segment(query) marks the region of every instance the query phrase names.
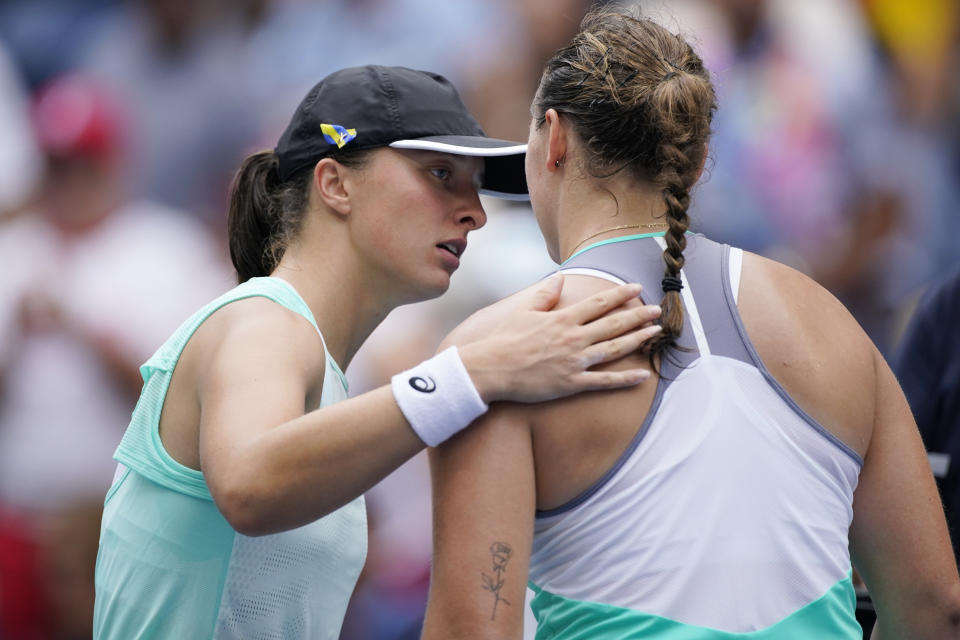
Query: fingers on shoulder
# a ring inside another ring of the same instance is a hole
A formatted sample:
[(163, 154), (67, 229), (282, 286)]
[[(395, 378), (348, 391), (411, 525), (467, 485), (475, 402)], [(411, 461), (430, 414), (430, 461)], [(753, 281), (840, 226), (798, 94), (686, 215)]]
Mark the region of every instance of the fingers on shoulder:
[[(557, 305), (556, 309), (564, 309), (584, 304), (597, 308), (609, 308), (613, 300), (624, 297), (614, 290), (621, 286), (614, 282), (599, 277), (584, 275), (567, 275), (560, 299)], [(626, 301), (625, 307), (639, 306), (643, 304), (639, 298)]]
[(460, 346), (483, 339), (491, 334), (504, 320), (511, 312), (515, 312), (517, 308), (516, 300), (511, 297), (500, 300), (474, 312), (450, 332), (443, 340), (438, 348), (438, 352), (450, 346)]

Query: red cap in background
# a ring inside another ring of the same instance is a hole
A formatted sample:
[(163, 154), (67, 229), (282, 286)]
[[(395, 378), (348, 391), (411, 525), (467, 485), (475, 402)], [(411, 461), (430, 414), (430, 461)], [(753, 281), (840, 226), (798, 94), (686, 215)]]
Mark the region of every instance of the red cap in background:
[(56, 77), (36, 94), (32, 107), (33, 120), (38, 144), (49, 155), (59, 157), (79, 156), (107, 163), (116, 157), (121, 148), (123, 127), (123, 113), (118, 101), (100, 85), (88, 78), (75, 74)]

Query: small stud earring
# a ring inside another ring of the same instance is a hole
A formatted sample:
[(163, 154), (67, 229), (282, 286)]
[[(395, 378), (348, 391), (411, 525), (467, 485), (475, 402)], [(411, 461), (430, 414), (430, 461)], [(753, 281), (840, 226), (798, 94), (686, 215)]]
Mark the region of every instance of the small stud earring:
[(555, 167), (558, 168), (561, 166), (561, 162), (558, 158), (558, 160), (555, 160)]

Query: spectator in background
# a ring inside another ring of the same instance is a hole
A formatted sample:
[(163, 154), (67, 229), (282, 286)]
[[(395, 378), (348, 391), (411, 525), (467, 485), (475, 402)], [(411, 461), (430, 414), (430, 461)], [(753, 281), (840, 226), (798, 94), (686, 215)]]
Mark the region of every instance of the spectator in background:
[(324, 2), (249, 0), (135, 0), (108, 11), (80, 57), (82, 68), (111, 81), (130, 101), (141, 126), (134, 141), (139, 152), (129, 175), (139, 192), (166, 203), (198, 212), (220, 232), (228, 182), (239, 159), (251, 148), (270, 144), (281, 133), (289, 114), (315, 79), (340, 68), (375, 63), (435, 70), (456, 79), (493, 50), (511, 16), (501, 3), (466, 0), (439, 4), (430, 0), (328, 0)]
[(931, 234), (918, 230), (923, 237), (924, 252), (940, 267), (930, 274), (932, 278), (960, 259), (956, 240), (960, 235), (960, 217), (956, 209), (958, 179), (960, 175), (960, 74), (955, 73), (960, 56), (960, 4), (954, 0), (916, 0), (907, 4), (896, 0), (860, 0), (882, 60), (890, 76), (889, 91), (904, 132), (904, 143), (894, 155), (908, 170), (900, 182), (916, 208), (940, 212), (926, 229), (937, 228), (939, 233)]
[(873, 36), (857, 2), (849, 0), (716, 0), (686, 0), (670, 4), (664, 19), (702, 42), (707, 65), (716, 76), (720, 101), (707, 176), (691, 211), (694, 227), (715, 238), (781, 260), (816, 278), (843, 301), (882, 351), (889, 354), (900, 301), (939, 269), (926, 232), (942, 223), (950, 213), (948, 205), (956, 191), (934, 140), (915, 134), (897, 110), (888, 71), (875, 54)]
[(955, 0), (915, 0), (907, 4), (896, 0), (859, 0), (870, 23), (876, 39), (888, 59), (897, 87), (895, 95), (902, 113), (909, 120), (927, 125), (944, 124), (955, 134), (957, 123), (946, 121), (956, 114), (958, 103), (958, 84), (953, 63), (958, 53), (960, 18), (960, 7)]
[(120, 107), (102, 88), (80, 76), (59, 77), (40, 92), (32, 107), (37, 139), (48, 159), (36, 206), (0, 228), (0, 254), (5, 264), (0, 296), (0, 531), (2, 548), (27, 554), (16, 562), (0, 552), (0, 602), (14, 596), (18, 603), (0, 608), (0, 637), (71, 637), (87, 635), (92, 627), (93, 571), (102, 498), (116, 465), (111, 458), (127, 423), (140, 383), (138, 368), (187, 312), (230, 285), (214, 246), (202, 227), (185, 213), (126, 198), (119, 171), (125, 161), (125, 120)]
[(138, 0), (120, 5), (104, 15), (79, 58), (81, 69), (109, 84), (123, 98), (138, 126), (129, 139), (132, 152), (126, 177), (136, 194), (188, 211), (206, 220), (218, 233), (222, 227), (227, 187), (238, 159), (252, 143), (257, 127), (256, 106), (251, 100), (242, 64), (245, 40), (248, 29), (247, 1), (238, 5), (219, 0)]
[(0, 140), (4, 140), (0, 152), (0, 221), (15, 214), (26, 203), (33, 191), (42, 169), (42, 158), (30, 132), (27, 102), (17, 69), (2, 42), (0, 42)]
[(894, 361), (894, 370), (905, 393), (931, 459), (944, 505), (955, 553), (960, 552), (960, 332), (956, 331), (960, 323), (960, 269), (955, 269), (951, 275), (937, 282), (923, 296), (907, 328)]
[(472, 76), (466, 97), (469, 104), (474, 105), (479, 118), (487, 124), (491, 134), (512, 139), (520, 139), (527, 135), (528, 122), (525, 116), (533, 97), (533, 89), (539, 80), (543, 62), (576, 33), (581, 18), (591, 5), (604, 4), (610, 0), (520, 0), (512, 3), (513, 20), (504, 32), (493, 35), (499, 43), (497, 50), (474, 62), (469, 70)]

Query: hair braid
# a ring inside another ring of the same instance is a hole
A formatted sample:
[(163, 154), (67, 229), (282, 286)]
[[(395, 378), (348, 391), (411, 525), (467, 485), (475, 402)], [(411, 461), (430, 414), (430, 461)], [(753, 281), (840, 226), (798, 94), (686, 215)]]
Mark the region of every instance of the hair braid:
[(664, 291), (661, 320), (663, 332), (650, 347), (651, 360), (675, 346), (682, 331), (684, 313), (680, 285), (689, 219), (690, 191), (704, 162), (712, 117), (716, 106), (715, 91), (702, 61), (684, 39), (629, 10), (600, 7), (587, 12), (577, 36), (548, 61), (533, 105), (537, 127), (543, 124), (546, 111), (552, 108), (568, 118), (585, 146), (585, 170), (596, 179), (607, 179), (625, 170), (640, 181), (655, 184), (662, 195), (666, 212)]
[[(684, 171), (677, 169), (689, 167), (690, 161), (680, 149), (670, 144), (662, 144), (661, 153), (670, 159), (658, 178), (666, 208), (666, 219), (668, 229), (664, 237), (666, 248), (663, 253), (665, 265), (664, 278), (681, 278), (681, 271), (685, 262), (683, 252), (686, 247), (686, 233), (689, 227), (688, 209), (690, 201), (689, 190), (683, 176)], [(651, 353), (661, 352), (675, 345), (683, 327), (684, 310), (681, 292), (674, 290), (665, 290), (661, 304), (662, 311), (660, 321), (663, 331), (651, 347)]]

